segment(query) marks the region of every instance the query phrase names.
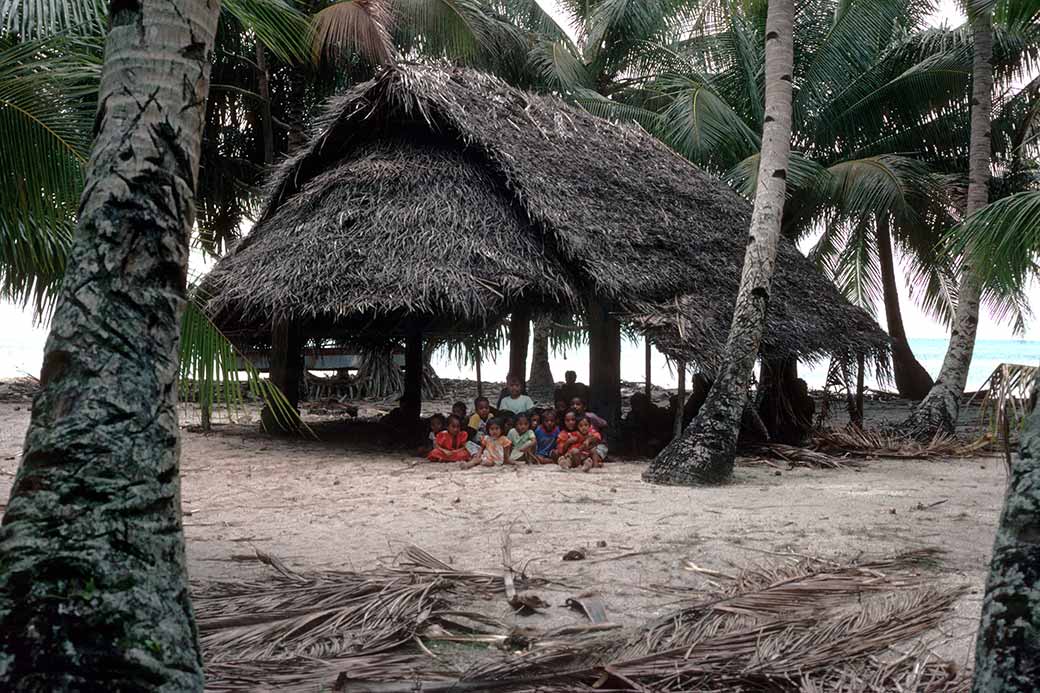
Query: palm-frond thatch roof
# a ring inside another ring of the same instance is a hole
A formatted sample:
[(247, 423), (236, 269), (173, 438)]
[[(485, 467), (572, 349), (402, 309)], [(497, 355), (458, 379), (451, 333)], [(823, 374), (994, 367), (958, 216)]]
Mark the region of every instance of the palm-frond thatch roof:
[[(493, 324), (522, 302), (539, 311), (580, 311), (585, 300), (603, 302), (631, 325), (650, 334), (667, 352), (693, 360), (710, 360), (724, 342), (737, 289), (750, 216), (749, 203), (638, 128), (609, 122), (550, 97), (522, 93), (491, 76), (468, 70), (396, 65), (331, 102), (308, 144), (276, 169), (270, 183), (267, 207), (251, 234), (220, 262), (207, 279), (208, 309), (221, 327), (236, 335), (265, 334), (274, 315), (306, 321), (312, 334), (348, 333), (353, 330), (390, 334), (418, 321), (428, 331), (454, 331)], [(885, 353), (888, 339), (869, 316), (843, 299), (832, 285), (790, 242), (781, 243), (764, 351), (782, 355), (816, 356), (835, 352)]]

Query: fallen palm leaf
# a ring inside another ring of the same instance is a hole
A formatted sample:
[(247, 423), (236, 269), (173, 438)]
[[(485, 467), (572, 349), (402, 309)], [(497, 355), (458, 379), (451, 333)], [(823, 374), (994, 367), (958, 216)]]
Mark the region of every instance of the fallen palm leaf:
[(940, 435), (925, 444), (906, 437), (889, 432), (868, 430), (851, 427), (842, 429), (821, 431), (814, 434), (812, 446), (814, 451), (830, 454), (863, 457), (882, 457), (908, 459), (926, 459), (974, 456), (987, 447), (990, 441), (982, 439), (966, 443), (954, 437)]
[[(680, 608), (635, 630), (604, 622), (569, 625), (553, 630), (513, 629), (489, 616), (452, 607), (479, 594), (515, 592), (516, 574), (458, 570), (418, 549), (409, 549), (392, 567), (363, 572), (296, 572), (270, 556), (260, 557), (273, 570), (269, 580), (197, 586), (199, 621), (211, 692), (278, 690), (293, 693), (323, 689), (376, 693), (501, 690), (558, 693), (605, 691), (885, 691), (890, 690), (967, 691), (968, 677), (918, 644), (894, 657), (894, 646), (915, 641), (937, 626), (962, 593), (958, 589), (942, 591), (924, 581), (920, 569), (938, 560), (936, 551), (919, 551), (882, 560), (842, 564), (808, 557), (731, 574), (711, 573), (719, 582), (712, 593), (687, 592)], [(434, 659), (420, 639), (492, 645), (514, 654), (482, 655), (496, 659), (462, 673), (445, 671), (444, 657)], [(594, 622), (606, 617), (597, 596), (583, 595), (577, 602)]]

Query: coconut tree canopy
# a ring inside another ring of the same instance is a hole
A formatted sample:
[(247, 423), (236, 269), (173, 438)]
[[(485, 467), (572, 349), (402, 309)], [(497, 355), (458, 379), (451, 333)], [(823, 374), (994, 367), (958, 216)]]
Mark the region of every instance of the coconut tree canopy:
[[(585, 301), (595, 300), (678, 355), (708, 362), (724, 341), (736, 294), (750, 214), (748, 202), (637, 127), (609, 122), (553, 98), (522, 92), (489, 75), (469, 70), (397, 65), (331, 101), (308, 144), (277, 168), (269, 184), (267, 205), (252, 233), (219, 262), (207, 279), (208, 311), (225, 331), (245, 339), (265, 339), (274, 318), (305, 322), (312, 336), (345, 336), (354, 331), (393, 336), (417, 327), (435, 334), (487, 328), (524, 303), (542, 312), (582, 312)], [(764, 353), (808, 356), (854, 352), (884, 356), (888, 338), (865, 312), (852, 306), (791, 242), (780, 247)]]

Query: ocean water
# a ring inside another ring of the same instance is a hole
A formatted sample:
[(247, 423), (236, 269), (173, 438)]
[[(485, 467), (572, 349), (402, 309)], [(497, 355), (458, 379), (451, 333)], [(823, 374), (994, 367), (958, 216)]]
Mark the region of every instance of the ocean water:
[[(0, 377), (11, 377), (29, 374), (38, 377), (46, 334), (45, 328), (32, 325), (17, 306), (0, 304)], [(980, 388), (994, 369), (1002, 363), (1040, 364), (1040, 340), (994, 339), (980, 339), (977, 343), (969, 376), (968, 389)], [(946, 347), (946, 340), (942, 338), (911, 338), (910, 344), (917, 358), (933, 377), (939, 372)], [(625, 381), (643, 382), (645, 369), (645, 353), (642, 343), (625, 341), (622, 346), (621, 376)], [(576, 370), (580, 380), (588, 382), (588, 356), (585, 348), (552, 357), (551, 364), (555, 378), (562, 381), (565, 370)], [(674, 388), (677, 384), (677, 375), (662, 355), (654, 350), (652, 357), (652, 382), (665, 388)], [(452, 378), (475, 378), (475, 371), (470, 367), (461, 367), (440, 354), (435, 357), (433, 365), (440, 375)], [(501, 355), (489, 355), (482, 367), (484, 380), (504, 381), (507, 369), (507, 357)], [(827, 366), (825, 362), (801, 365), (800, 374), (812, 388), (822, 387), (825, 382)], [(878, 388), (877, 380), (868, 376), (868, 387)], [(890, 383), (883, 386), (894, 390), (894, 385)]]

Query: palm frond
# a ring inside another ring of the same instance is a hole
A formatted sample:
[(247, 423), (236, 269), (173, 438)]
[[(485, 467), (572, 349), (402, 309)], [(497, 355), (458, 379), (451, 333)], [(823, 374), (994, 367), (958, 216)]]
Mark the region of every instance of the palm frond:
[(1026, 191), (992, 202), (951, 231), (949, 242), (953, 253), (969, 257), (985, 285), (1006, 296), (1011, 296), (1022, 290), (1037, 270), (1036, 260), (1040, 247), (1040, 191)]
[(194, 291), (182, 317), (180, 341), (179, 380), (182, 401), (195, 400), (203, 411), (211, 411), (217, 407), (224, 407), (230, 418), (243, 407), (242, 375), (250, 395), (269, 407), (283, 430), (308, 430), (281, 391), (269, 380), (261, 377), (260, 373), (235, 347), (206, 316)]
[(50, 303), (64, 269), (64, 259), (70, 243), (83, 182), (83, 169), (88, 155), (100, 67), (100, 50), (96, 42), (58, 38), (18, 43), (0, 50), (0, 138), (5, 143), (0, 149), (0, 296), (23, 303), (33, 301), (40, 318)]
[(593, 85), (590, 75), (572, 43), (564, 38), (551, 41), (544, 40), (537, 43), (529, 53), (528, 60), (532, 70), (536, 73), (544, 87), (564, 93), (585, 89), (591, 89)]
[(760, 145), (760, 137), (744, 120), (709, 84), (681, 77), (661, 80), (661, 88), (671, 102), (662, 110), (658, 136), (678, 152), (698, 164), (718, 170), (726, 170), (757, 152)]
[(107, 6), (103, 0), (0, 0), (0, 29), (27, 39), (36, 39), (50, 37), (69, 31), (86, 35), (103, 35), (105, 29)]
[(473, 63), (486, 50), (493, 46), (494, 38), (489, 26), (489, 20), (478, 0), (393, 0), (392, 7), (396, 37), (406, 56), (422, 55), (428, 58), (443, 57)]
[(322, 54), (331, 57), (344, 53), (357, 53), (373, 64), (384, 64), (393, 61), (394, 49), (390, 29), (392, 17), (387, 0), (344, 0), (328, 6), (313, 16), (312, 21), (314, 33), (314, 49), (316, 56)]
[(222, 0), (222, 11), (233, 17), (241, 26), (254, 34), (278, 58), (287, 63), (306, 62), (311, 56), (311, 36), (307, 18), (287, 0)]
[(978, 391), (984, 393), (979, 406), (979, 417), (985, 428), (984, 436), (993, 441), (997, 441), (1004, 437), (1006, 445), (1010, 448), (1011, 441), (1006, 439), (1014, 432), (1019, 432), (1030, 411), (1030, 401), (1040, 368), (1031, 365), (1003, 363), (995, 368)]

